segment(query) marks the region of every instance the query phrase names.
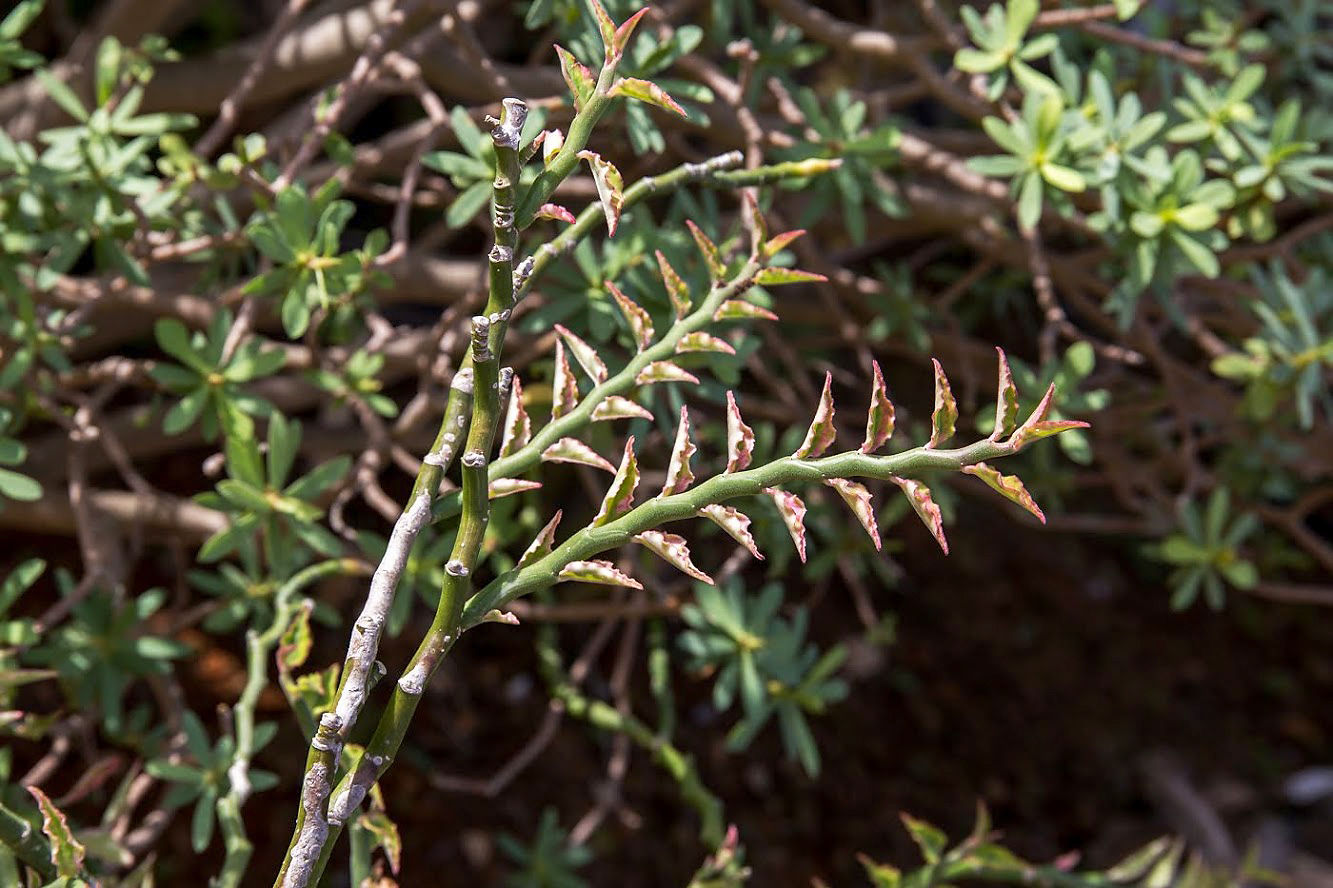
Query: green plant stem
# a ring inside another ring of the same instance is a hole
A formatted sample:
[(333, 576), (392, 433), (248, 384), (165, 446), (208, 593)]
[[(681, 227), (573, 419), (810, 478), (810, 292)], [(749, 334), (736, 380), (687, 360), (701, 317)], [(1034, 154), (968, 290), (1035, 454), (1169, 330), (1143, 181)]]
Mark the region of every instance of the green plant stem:
[(829, 479), (858, 477), (888, 480), (896, 476), (914, 477), (925, 471), (957, 471), (963, 467), (1014, 453), (1020, 447), (1010, 442), (983, 440), (962, 448), (947, 450), (920, 447), (890, 455), (869, 455), (855, 451), (815, 460), (788, 457), (745, 471), (716, 476), (679, 494), (651, 499), (609, 523), (580, 530), (546, 556), (521, 569), (505, 574), (493, 581), (466, 606), (461, 627), (464, 632), (481, 622), (485, 613), (559, 581), (559, 572), (567, 565), (628, 543), (635, 535), (671, 522), (695, 517), (704, 506), (759, 493), (770, 487), (800, 482), (819, 483)]
[(41, 829), (0, 802), (0, 842), (13, 851), (14, 855), (25, 864), (37, 872), (44, 882), (56, 879), (56, 868), (51, 859), (51, 849)]

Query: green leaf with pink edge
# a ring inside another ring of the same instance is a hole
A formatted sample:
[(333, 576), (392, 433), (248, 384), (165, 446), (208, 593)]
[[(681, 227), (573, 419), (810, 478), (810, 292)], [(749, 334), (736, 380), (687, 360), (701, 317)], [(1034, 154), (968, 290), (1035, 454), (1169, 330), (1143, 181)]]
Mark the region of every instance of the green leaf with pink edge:
[(848, 479), (835, 478), (825, 480), (824, 483), (836, 490), (847, 504), (872, 540), (877, 550), (881, 550), (882, 544), (873, 507), (871, 492), (863, 485)]
[(44, 792), (35, 786), (27, 786), (27, 790), (35, 800), (42, 816), (42, 830), (50, 842), (51, 863), (55, 866), (57, 876), (63, 878), (77, 878), (83, 870), (85, 857), (85, 849), (76, 839), (68, 823), (66, 816), (51, 800)]
[(607, 460), (596, 453), (591, 447), (575, 438), (565, 437), (555, 442), (544, 450), (540, 458), (542, 462), (554, 462), (587, 465), (612, 473), (616, 472), (616, 467)]
[(653, 419), (652, 413), (637, 403), (623, 396), (611, 395), (597, 404), (591, 415), (592, 421), (608, 421), (639, 418), (644, 419)]
[(719, 526), (758, 560), (764, 560), (749, 529), (751, 519), (733, 507), (716, 504), (712, 504), (701, 509), (698, 514), (711, 520)]
[(650, 316), (648, 312), (622, 292), (617, 285), (610, 281), (606, 281), (606, 286), (612, 295), (630, 328), (640, 352), (646, 349), (653, 341), (655, 337), (655, 332)]
[(537, 481), (513, 478), (497, 478), (490, 481), (488, 485), (488, 499), (493, 500), (512, 495), (542, 488), (542, 483)]
[(300, 667), (306, 662), (313, 647), (313, 636), (310, 626), (311, 607), (300, 607), (295, 617), (281, 635), (275, 658), (280, 673), (287, 674)]
[(999, 366), (998, 374), (997, 403), (995, 425), (989, 440), (996, 441), (1010, 434), (1015, 427), (1019, 409), (1018, 395), (1006, 354), (1001, 348), (997, 347)]
[(605, 61), (608, 65), (618, 58), (616, 28), (614, 21), (609, 15), (599, 0), (588, 0), (595, 17), (605, 50)]
[(750, 233), (752, 256), (763, 256), (763, 248), (768, 239), (768, 228), (766, 220), (751, 189), (747, 189), (742, 192), (744, 217)]
[(796, 283), (817, 282), (827, 281), (827, 277), (821, 274), (791, 268), (769, 267), (759, 271), (755, 278), (756, 284), (763, 286), (773, 286)]
[(948, 380), (938, 360), (932, 359), (935, 386), (934, 409), (932, 416), (932, 435), (926, 447), (932, 449), (947, 441), (954, 435), (958, 414), (957, 405)]
[(870, 406), (868, 411), (866, 437), (860, 448), (860, 452), (867, 454), (873, 453), (892, 437), (895, 426), (895, 408), (888, 396), (881, 368), (877, 361), (872, 360), (873, 381)]
[(834, 424), (834, 406), (831, 391), (831, 372), (827, 371), (825, 381), (817, 410), (803, 442), (793, 455), (796, 459), (814, 459), (820, 457), (835, 439), (836, 431)]
[(569, 363), (563, 341), (557, 338), (552, 389), (552, 405), (551, 416), (552, 420), (562, 417), (577, 406), (580, 397), (577, 382)]
[(928, 487), (918, 480), (894, 476), (890, 479), (901, 488), (909, 503), (935, 539), (944, 553), (948, 554), (948, 544), (944, 532), (942, 515), (938, 505), (934, 502)]
[(619, 78), (609, 92), (612, 97), (621, 96), (643, 102), (677, 114), (683, 117), (687, 116), (683, 108), (663, 89), (656, 83), (638, 78)]
[(634, 494), (639, 481), (639, 472), (633, 448), (635, 439), (631, 435), (626, 442), (621, 462), (598, 512), (592, 522), (591, 526), (601, 526), (612, 521), (632, 508)]
[(555, 533), (560, 523), (562, 516), (562, 510), (557, 510), (553, 517), (542, 529), (527, 548), (517, 563), (517, 568), (523, 568), (539, 560), (549, 554), (553, 549)]
[(714, 584), (713, 579), (694, 565), (691, 559), (687, 541), (681, 536), (657, 530), (649, 530), (635, 536), (632, 540), (644, 546), (687, 575), (710, 585)]
[(780, 233), (767, 240), (762, 249), (762, 255), (764, 259), (771, 259), (797, 239), (807, 233), (803, 228)]
[(539, 208), (536, 214), (537, 218), (542, 218), (551, 219), (569, 224), (574, 224), (577, 220), (574, 214), (569, 210), (563, 206), (551, 203), (546, 203)]
[(689, 462), (696, 449), (690, 438), (690, 425), (687, 407), (683, 404), (680, 409), (680, 419), (667, 470), (665, 483), (659, 496), (669, 496), (681, 493), (690, 487), (695, 479)]
[(736, 354), (734, 347), (725, 340), (701, 331), (688, 334), (680, 339), (675, 350), (676, 354), (691, 352), (710, 352), (728, 354), (732, 355)]
[(579, 157), (588, 161), (602, 208), (607, 221), (609, 237), (615, 235), (624, 201), (623, 188), (623, 180), (617, 168), (594, 152), (586, 150), (579, 152)]
[(557, 44), (555, 47), (564, 79), (571, 92), (576, 112), (581, 110), (595, 91), (595, 81), (589, 69), (581, 63), (567, 50)]
[(641, 18), (649, 11), (649, 7), (644, 7), (633, 14), (623, 23), (616, 28), (614, 34), (614, 45), (617, 55), (623, 54), (634, 31)]
[(659, 249), (655, 254), (658, 262), (660, 273), (664, 282), (677, 321), (690, 313), (692, 301), (688, 286), (670, 264), (663, 253)]
[(724, 475), (744, 470), (750, 465), (755, 442), (753, 430), (743, 421), (733, 392), (727, 391), (727, 454), (728, 460)]
[(634, 381), (639, 385), (647, 385), (668, 382), (686, 382), (698, 385), (700, 380), (692, 374), (670, 361), (654, 361), (642, 368), (636, 376)]
[(554, 324), (555, 328), (568, 347), (577, 362), (591, 378), (596, 385), (605, 381), (608, 375), (607, 367), (595, 350), (588, 343), (560, 324)]
[(804, 518), (807, 510), (802, 500), (795, 494), (776, 488), (765, 488), (763, 492), (771, 496), (792, 539), (801, 561), (806, 562), (806, 544)]
[(605, 585), (620, 586), (636, 589), (643, 589), (641, 583), (617, 569), (611, 562), (600, 560), (571, 561), (560, 571), (559, 580)]
[(721, 281), (725, 276), (725, 264), (717, 247), (711, 239), (693, 222), (687, 219), (686, 223), (709, 270), (710, 278), (715, 281)]
[(1013, 475), (1005, 475), (983, 463), (978, 463), (974, 465), (963, 467), (961, 471), (979, 478), (994, 490), (1031, 513), (1042, 523), (1046, 522), (1044, 514), (1018, 477)]
[(778, 316), (769, 310), (740, 299), (731, 299), (723, 302), (715, 312), (713, 316), (713, 321), (717, 322), (729, 320), (752, 320), (756, 319), (778, 321)]
[(1052, 383), (1039, 403), (1022, 426), (1015, 430), (1008, 442), (1016, 451), (1036, 440), (1058, 434), (1071, 429), (1091, 427), (1086, 422), (1069, 420), (1045, 420), (1052, 406), (1055, 393), (1055, 385)]
[(531, 436), (531, 422), (523, 403), (522, 385), (516, 373), (512, 379), (510, 398), (502, 431), (502, 440), (499, 453), (501, 457), (509, 456), (526, 446)]

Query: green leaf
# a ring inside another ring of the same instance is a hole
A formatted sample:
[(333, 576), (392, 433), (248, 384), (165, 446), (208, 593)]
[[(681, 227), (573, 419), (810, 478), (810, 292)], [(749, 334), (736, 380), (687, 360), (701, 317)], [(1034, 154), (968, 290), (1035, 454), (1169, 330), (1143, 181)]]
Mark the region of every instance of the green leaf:
[(595, 91), (595, 81), (589, 69), (578, 61), (569, 51), (557, 44), (555, 46), (563, 77), (572, 94), (576, 111), (581, 111)]
[(466, 224), (486, 205), (490, 198), (492, 187), (490, 182), (483, 180), (471, 185), (458, 195), (448, 208), (445, 217), (446, 225), (451, 228), (457, 228)]
[(1067, 192), (1079, 193), (1086, 189), (1086, 181), (1081, 173), (1071, 168), (1053, 163), (1042, 164), (1041, 173), (1044, 179), (1055, 187)]
[(928, 823), (905, 814), (900, 814), (901, 819), (911, 837), (918, 847), (927, 863), (932, 864), (938, 863), (947, 846), (947, 837), (942, 831)]
[(0, 496), (17, 501), (36, 501), (42, 497), (42, 489), (40, 484), (32, 478), (5, 468), (0, 468)]
[(1002, 53), (982, 51), (971, 48), (962, 48), (956, 53), (954, 59), (954, 66), (962, 71), (970, 73), (988, 73), (996, 70), (1004, 66), (1007, 60)]
[(620, 78), (610, 90), (610, 96), (625, 96), (678, 114), (683, 117), (687, 115), (685, 111), (668, 93), (655, 83), (637, 78)]
[(34, 786), (27, 786), (27, 790), (34, 798), (42, 815), (42, 830), (51, 843), (51, 863), (55, 866), (58, 877), (76, 878), (83, 872), (85, 851), (82, 845), (78, 842), (69, 826), (66, 816), (40, 789)]
[(82, 123), (87, 123), (89, 119), (89, 113), (72, 89), (48, 70), (44, 68), (39, 68), (33, 71), (33, 76), (38, 80), (52, 100), (69, 115)]

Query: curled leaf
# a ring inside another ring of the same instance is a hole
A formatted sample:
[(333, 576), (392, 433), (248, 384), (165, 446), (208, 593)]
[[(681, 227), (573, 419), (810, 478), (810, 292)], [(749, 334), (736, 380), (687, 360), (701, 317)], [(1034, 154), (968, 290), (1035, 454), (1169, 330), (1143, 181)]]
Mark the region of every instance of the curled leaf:
[(606, 284), (627, 322), (636, 341), (639, 351), (646, 349), (653, 341), (655, 334), (651, 319), (646, 311), (622, 292), (614, 283), (608, 280)]
[(599, 0), (589, 0), (592, 8), (604, 46), (606, 63), (610, 64), (618, 57), (617, 44), (617, 30), (615, 24)]
[(704, 259), (712, 280), (717, 281), (723, 280), (725, 276), (725, 264), (717, 247), (709, 237), (691, 220), (686, 220), (686, 224), (694, 238), (700, 252)]
[(555, 328), (571, 351), (578, 363), (597, 385), (605, 381), (608, 375), (607, 367), (593, 348), (585, 341), (560, 324), (554, 324)]
[(592, 450), (588, 445), (574, 438), (567, 437), (559, 440), (547, 448), (541, 455), (541, 461), (579, 464), (586, 465), (612, 473), (616, 471), (615, 466)]
[(963, 467), (962, 472), (976, 476), (1002, 495), (1031, 513), (1044, 524), (1046, 520), (1044, 514), (1018, 477), (1013, 475), (1005, 475), (983, 463), (978, 463), (974, 465)]
[(1033, 441), (1072, 429), (1090, 427), (1086, 422), (1070, 420), (1046, 420), (1053, 402), (1056, 386), (1052, 383), (1039, 403), (1022, 426), (1015, 430), (1008, 442), (1017, 451)]
[(598, 512), (592, 522), (592, 526), (600, 526), (608, 523), (633, 508), (633, 498), (639, 479), (639, 472), (633, 448), (635, 439), (631, 435), (626, 442), (621, 462)]
[(642, 368), (636, 376), (634, 381), (639, 385), (646, 385), (665, 382), (687, 382), (699, 385), (699, 379), (672, 362), (668, 361), (654, 361)]
[(878, 530), (870, 492), (864, 485), (847, 479), (836, 478), (825, 480), (825, 484), (835, 489), (847, 504), (872, 540), (877, 550), (882, 548), (881, 539)]
[(522, 386), (516, 373), (512, 378), (510, 398), (502, 433), (502, 441), (500, 449), (500, 457), (510, 456), (528, 444), (531, 434), (531, 422), (523, 403)]
[(742, 419), (733, 392), (727, 391), (727, 450), (728, 462), (724, 474), (742, 471), (750, 465), (755, 441), (753, 431)]
[(640, 19), (649, 11), (649, 7), (644, 7), (630, 16), (626, 21), (617, 27), (614, 32), (614, 44), (615, 50), (618, 55), (623, 53)]
[(934, 410), (932, 416), (932, 434), (926, 448), (935, 448), (952, 437), (955, 431), (958, 414), (957, 405), (948, 380), (938, 360), (932, 359), (935, 383)]
[(683, 537), (658, 530), (649, 530), (634, 536), (634, 541), (643, 545), (689, 576), (713, 586), (714, 582), (710, 576), (699, 569), (692, 563), (687, 542)]
[(559, 418), (575, 408), (579, 399), (579, 389), (568, 360), (563, 341), (558, 339), (556, 345), (555, 369), (552, 386), (553, 394), (551, 415), (553, 420)]
[(530, 544), (518, 561), (517, 567), (522, 568), (548, 555), (553, 550), (554, 536), (562, 517), (562, 510), (557, 510), (553, 517), (542, 529)]
[(595, 90), (595, 80), (589, 69), (578, 61), (572, 53), (556, 43), (555, 47), (564, 79), (572, 94), (576, 111), (581, 111), (584, 106)]
[(637, 589), (643, 588), (640, 583), (617, 569), (611, 562), (600, 560), (571, 561), (560, 571), (559, 579), (594, 584), (621, 586)]
[(537, 218), (546, 218), (564, 222), (568, 224), (574, 224), (577, 220), (574, 214), (569, 210), (563, 206), (551, 203), (545, 203), (538, 210), (536, 214)]
[(678, 114), (683, 117), (687, 116), (683, 108), (663, 89), (656, 83), (638, 78), (627, 78), (618, 79), (610, 91), (611, 96), (622, 96), (640, 101)]
[(611, 395), (597, 404), (591, 415), (592, 421), (604, 421), (639, 418), (652, 419), (652, 413), (637, 403), (623, 396)]
[(989, 440), (996, 441), (1010, 434), (1015, 426), (1019, 408), (1017, 391), (1006, 355), (1002, 348), (997, 347), (999, 362), (996, 415), (994, 429)]
[(860, 452), (868, 454), (875, 452), (893, 435), (895, 423), (895, 407), (888, 397), (882, 372), (878, 362), (872, 360), (873, 379), (871, 400), (867, 418), (866, 438), (860, 448)]
[(894, 476), (890, 478), (901, 488), (909, 503), (940, 546), (944, 553), (948, 554), (948, 544), (944, 533), (942, 515), (938, 506), (932, 499), (929, 488), (918, 480)]
[(740, 299), (731, 299), (723, 302), (715, 312), (713, 316), (713, 321), (759, 319), (777, 321), (779, 317), (769, 310)]
[(764, 556), (759, 551), (752, 535), (749, 530), (751, 519), (733, 507), (714, 504), (702, 508), (698, 514), (712, 520), (748, 551), (758, 560), (764, 560)]
[(689, 314), (692, 302), (688, 286), (670, 264), (663, 253), (658, 249), (656, 256), (661, 274), (675, 314), (678, 320)]
[(579, 151), (579, 157), (588, 161), (607, 223), (609, 236), (615, 236), (624, 200), (623, 189), (623, 180), (617, 168), (596, 153), (588, 150)]
[(831, 390), (831, 372), (827, 371), (818, 408), (803, 442), (793, 456), (799, 459), (812, 459), (820, 457), (837, 436), (834, 424), (834, 408)]
[(541, 482), (531, 480), (512, 478), (497, 478), (490, 481), (488, 485), (488, 499), (492, 500), (519, 493), (541, 488)]
[(690, 459), (696, 449), (690, 438), (690, 425), (686, 406), (682, 405), (680, 411), (680, 420), (668, 466), (666, 480), (659, 496), (670, 496), (683, 492), (693, 483), (694, 477), (690, 465)]
[(676, 353), (695, 352), (714, 352), (735, 355), (735, 349), (727, 341), (704, 332), (695, 332), (686, 335), (677, 343)]
[(35, 800), (42, 816), (42, 830), (50, 843), (51, 862), (55, 867), (57, 876), (70, 879), (77, 878), (83, 870), (85, 858), (85, 849), (76, 838), (69, 824), (66, 816), (44, 792), (35, 786), (27, 786), (26, 789)]
[(772, 497), (788, 530), (802, 562), (806, 562), (806, 545), (804, 519), (807, 510), (802, 500), (795, 494), (776, 488), (765, 488), (764, 492)]

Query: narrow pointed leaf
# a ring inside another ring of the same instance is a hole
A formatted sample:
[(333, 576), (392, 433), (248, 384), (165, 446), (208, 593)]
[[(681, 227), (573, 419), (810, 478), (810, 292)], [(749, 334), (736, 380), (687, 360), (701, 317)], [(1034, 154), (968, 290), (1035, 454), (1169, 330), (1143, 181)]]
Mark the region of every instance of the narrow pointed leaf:
[(704, 332), (696, 332), (684, 335), (676, 347), (676, 353), (695, 352), (714, 352), (735, 355), (735, 349), (727, 341)]
[(836, 490), (847, 504), (872, 540), (877, 550), (881, 550), (882, 546), (874, 511), (871, 494), (864, 485), (847, 479), (836, 479), (827, 479), (824, 483)]
[(955, 431), (958, 414), (956, 401), (953, 395), (947, 378), (938, 360), (932, 359), (935, 381), (934, 410), (932, 416), (932, 434), (926, 448), (935, 448), (952, 437)]
[(688, 286), (670, 264), (663, 253), (658, 249), (656, 256), (661, 274), (677, 320), (683, 318), (690, 312), (692, 301)]
[(723, 302), (715, 312), (713, 316), (713, 321), (760, 319), (777, 321), (779, 317), (769, 310), (740, 299), (731, 299)]
[(562, 580), (604, 585), (621, 586), (642, 590), (642, 585), (616, 568), (611, 562), (601, 560), (572, 561), (561, 570), (559, 577)]
[(676, 113), (683, 117), (687, 116), (683, 108), (663, 89), (657, 83), (637, 78), (620, 78), (614, 85), (610, 91), (611, 96), (622, 96), (633, 99)]
[(551, 203), (545, 203), (537, 211), (537, 218), (546, 218), (564, 222), (568, 224), (574, 224), (577, 220), (576, 216), (569, 210), (563, 206)]
[(658, 530), (649, 530), (635, 536), (634, 541), (643, 545), (692, 578), (714, 585), (714, 581), (710, 576), (699, 569), (692, 563), (687, 542), (683, 537)]
[(713, 504), (700, 509), (699, 514), (712, 520), (748, 551), (758, 560), (764, 560), (764, 556), (759, 551), (752, 535), (749, 530), (751, 519), (733, 507), (717, 504)]
[(895, 477), (891, 478), (901, 488), (909, 503), (947, 556), (949, 550), (943, 527), (942, 515), (938, 506), (933, 500), (928, 487), (915, 479)]
[(555, 369), (552, 387), (552, 407), (551, 416), (554, 421), (575, 408), (579, 400), (579, 391), (576, 379), (570, 366), (562, 340), (558, 339), (556, 343)]
[(639, 472), (633, 448), (635, 439), (631, 435), (626, 442), (621, 462), (598, 512), (592, 522), (592, 526), (600, 526), (612, 521), (632, 508), (634, 495), (639, 479)]
[(882, 372), (878, 362), (872, 360), (873, 380), (871, 400), (867, 418), (866, 438), (860, 448), (860, 452), (868, 454), (873, 453), (892, 437), (895, 425), (895, 407), (888, 397)]
[(557, 44), (555, 48), (558, 56), (562, 74), (572, 94), (576, 111), (581, 111), (584, 106), (595, 90), (595, 80), (589, 69), (581, 63), (567, 50)]
[(608, 375), (607, 367), (592, 347), (585, 341), (560, 324), (554, 324), (555, 328), (562, 338), (578, 363), (597, 385), (605, 381)]
[(653, 414), (645, 408), (628, 398), (621, 396), (611, 395), (596, 405), (591, 416), (592, 421), (604, 421), (639, 418), (646, 419), (653, 419)]
[(680, 493), (689, 488), (694, 481), (694, 476), (691, 469), (690, 460), (696, 449), (690, 438), (690, 427), (687, 406), (681, 405), (679, 424), (668, 466), (666, 480), (659, 496), (670, 496)]
[(83, 870), (85, 855), (84, 847), (77, 841), (64, 813), (59, 809), (44, 792), (35, 786), (25, 787), (35, 800), (42, 816), (42, 830), (50, 842), (51, 863), (55, 866), (57, 876), (65, 878), (77, 878)]
[(522, 386), (516, 373), (513, 377), (509, 403), (503, 429), (500, 456), (505, 457), (511, 455), (527, 445), (531, 436), (531, 422), (523, 404)]
[(997, 347), (999, 359), (999, 378), (997, 392), (997, 404), (995, 424), (990, 440), (998, 440), (1012, 433), (1016, 423), (1019, 407), (1017, 391), (1005, 352)]
[(616, 44), (616, 25), (599, 0), (589, 0), (595, 16), (605, 49), (605, 60), (609, 65), (618, 55)]
[(542, 452), (541, 461), (579, 464), (591, 466), (612, 473), (616, 471), (615, 466), (592, 450), (588, 445), (574, 438), (567, 437), (559, 440)]
[(616, 28), (614, 34), (614, 46), (617, 54), (623, 53), (640, 19), (650, 10), (647, 6), (632, 15), (623, 23)]
[(725, 264), (717, 247), (709, 237), (691, 220), (685, 220), (687, 225), (709, 270), (710, 276), (714, 281), (721, 281), (725, 275)]
[(1052, 421), (1043, 421), (1030, 425), (1026, 425), (1015, 434), (1014, 445), (1016, 449), (1024, 447), (1036, 440), (1056, 435), (1066, 431), (1074, 429), (1089, 428), (1090, 424), (1084, 421), (1066, 420), (1056, 420)]
[(743, 422), (733, 392), (727, 392), (727, 466), (724, 474), (742, 471), (750, 465), (755, 441), (752, 429)]
[(640, 370), (635, 379), (636, 384), (643, 385), (665, 382), (689, 382), (697, 385), (701, 381), (696, 377), (670, 361), (653, 361)]
[(804, 523), (804, 517), (807, 510), (802, 500), (795, 494), (775, 488), (765, 488), (764, 492), (772, 497), (788, 530), (802, 562), (806, 562), (806, 543)]
[(764, 246), (768, 239), (768, 228), (766, 220), (751, 189), (743, 191), (744, 208), (748, 217), (747, 223), (750, 233), (752, 256), (761, 256)]
[(607, 286), (626, 320), (636, 341), (639, 351), (646, 349), (653, 341), (655, 333), (651, 319), (646, 311), (622, 292), (612, 281), (605, 281)]
[(836, 437), (836, 430), (834, 426), (834, 408), (831, 390), (831, 372), (826, 371), (826, 376), (818, 408), (803, 442), (793, 456), (799, 459), (812, 459), (820, 457)]
[(792, 242), (806, 233), (804, 229), (798, 229), (778, 234), (767, 240), (762, 249), (763, 258), (772, 259)]
[(609, 236), (615, 235), (624, 201), (623, 188), (623, 180), (617, 168), (594, 152), (585, 150), (578, 153), (579, 157), (588, 161), (607, 223)]
[(489, 482), (488, 489), (488, 499), (493, 500), (511, 495), (541, 488), (541, 482), (531, 480), (512, 478), (497, 478)]
[(560, 523), (562, 516), (562, 510), (557, 510), (551, 520), (547, 523), (530, 544), (518, 561), (517, 568), (522, 568), (546, 556), (552, 551), (555, 533)]
[(1005, 475), (983, 463), (963, 467), (962, 472), (978, 477), (994, 490), (1031, 513), (1044, 524), (1046, 520), (1044, 514), (1018, 477), (1013, 475)]
[(827, 277), (821, 274), (790, 268), (770, 267), (759, 270), (754, 281), (761, 286), (775, 286), (794, 283), (819, 282), (827, 281)]

